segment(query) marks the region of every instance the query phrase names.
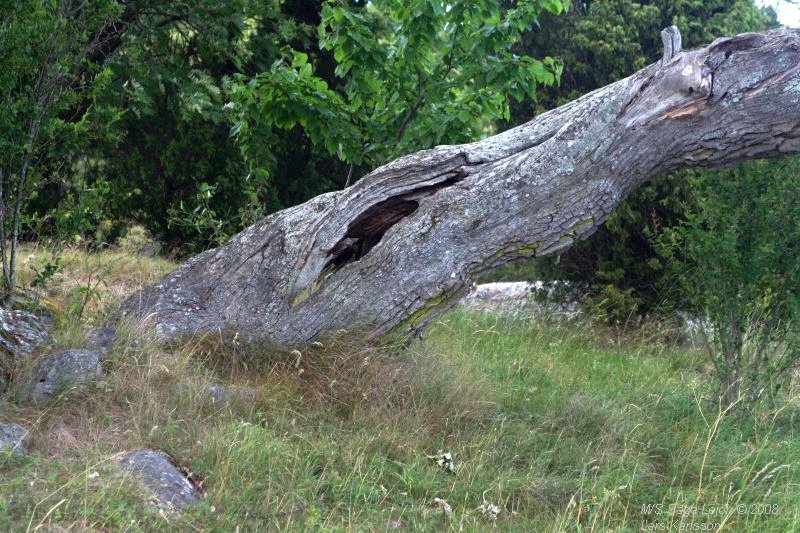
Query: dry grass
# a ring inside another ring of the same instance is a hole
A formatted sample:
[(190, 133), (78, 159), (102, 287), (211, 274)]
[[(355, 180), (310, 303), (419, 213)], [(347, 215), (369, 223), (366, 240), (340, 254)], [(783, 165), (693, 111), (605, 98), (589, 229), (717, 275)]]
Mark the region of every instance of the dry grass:
[(162, 258), (133, 254), (123, 249), (111, 249), (90, 253), (78, 246), (55, 251), (41, 245), (24, 245), (19, 251), (19, 284), (23, 287), (28, 287), (47, 262), (53, 262), (54, 252), (62, 268), (46, 281), (44, 289), (36, 288), (37, 292), (57, 303), (63, 316), (78, 313), (76, 308), (85, 303), (80, 320), (83, 324), (99, 324), (113, 307), (140, 288), (156, 281), (175, 268), (175, 263)]
[[(416, 530), (599, 531), (637, 529), (655, 519), (643, 505), (699, 506), (767, 503), (780, 511), (772, 516), (726, 514), (718, 519), (734, 531), (790, 531), (800, 524), (798, 400), (790, 397), (777, 411), (732, 416), (706, 400), (711, 392), (704, 356), (678, 347), (656, 327), (621, 332), (584, 323), (541, 322), (455, 312), (436, 322), (425, 339), (405, 350), (353, 343), (345, 334), (298, 351), (240, 344), (213, 335), (164, 346), (134, 324), (122, 329), (105, 369), (107, 378), (95, 388), (36, 407), (15, 405), (10, 394), (0, 396), (1, 419), (33, 428), (29, 455), (23, 459), (0, 456), (0, 530), (237, 530)], [(147, 495), (114, 467), (112, 456), (119, 451), (143, 446), (161, 449), (191, 471), (207, 492), (203, 503), (179, 516), (161, 516), (149, 503)], [(75, 249), (73, 272), (87, 280), (95, 265), (109, 265), (106, 291), (92, 316), (57, 323), (58, 347), (78, 345), (83, 334), (122, 294), (172, 268), (169, 263), (107, 251), (85, 258)], [(255, 400), (215, 405), (198, 390), (208, 383), (255, 389)], [(51, 297), (69, 302), (68, 292), (81, 284), (58, 277), (50, 288)], [(457, 473), (446, 472), (428, 457), (450, 451)], [(447, 501), (453, 512), (446, 517), (434, 498)], [(496, 518), (485, 510), (492, 504), (500, 510)]]

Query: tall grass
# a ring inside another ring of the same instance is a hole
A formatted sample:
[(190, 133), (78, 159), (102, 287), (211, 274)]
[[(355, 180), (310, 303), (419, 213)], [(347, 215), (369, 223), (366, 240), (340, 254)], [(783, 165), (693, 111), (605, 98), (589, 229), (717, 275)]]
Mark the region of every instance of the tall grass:
[[(659, 524), (717, 524), (730, 531), (793, 531), (800, 525), (798, 403), (789, 390), (777, 408), (746, 412), (715, 402), (706, 354), (675, 346), (657, 331), (626, 334), (580, 322), (553, 322), (456, 311), (435, 322), (424, 339), (404, 350), (352, 344), (346, 337), (328, 339), (299, 353), (256, 347), (244, 348), (209, 337), (166, 348), (149, 340), (145, 332), (130, 329), (117, 341), (105, 385), (34, 409), (15, 406), (8, 395), (0, 400), (0, 419), (32, 427), (31, 451), (25, 458), (0, 456), (0, 530), (23, 531), (27, 529), (240, 531), (261, 530), (385, 530), (636, 531)], [(116, 451), (141, 446), (160, 448), (190, 470), (206, 492), (203, 503), (179, 515), (162, 515), (148, 502), (148, 495), (108, 460)], [(211, 382), (256, 388), (254, 403), (210, 404), (194, 387)], [(452, 454), (455, 474), (434, 461), (442, 453)]]

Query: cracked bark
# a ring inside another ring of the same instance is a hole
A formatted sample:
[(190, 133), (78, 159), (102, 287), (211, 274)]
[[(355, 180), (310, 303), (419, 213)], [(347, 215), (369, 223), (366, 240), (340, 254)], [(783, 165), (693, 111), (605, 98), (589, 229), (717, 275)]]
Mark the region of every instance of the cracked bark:
[(355, 328), (372, 336), (405, 336), (416, 332), (455, 303), (476, 276), (515, 258), (540, 256), (556, 252), (591, 234), (611, 213), (626, 194), (655, 175), (688, 166), (718, 167), (747, 159), (778, 156), (800, 150), (800, 31), (786, 29), (719, 39), (704, 48), (682, 52), (676, 28), (661, 33), (665, 43), (664, 60), (516, 128), (475, 143), (438, 147), (406, 156), (375, 170), (346, 190), (329, 193), (270, 216), (243, 231), (222, 246), (196, 256), (156, 284), (125, 301), (114, 318), (144, 319), (165, 337), (216, 332), (239, 333), (240, 338), (287, 346), (298, 345), (335, 330)]

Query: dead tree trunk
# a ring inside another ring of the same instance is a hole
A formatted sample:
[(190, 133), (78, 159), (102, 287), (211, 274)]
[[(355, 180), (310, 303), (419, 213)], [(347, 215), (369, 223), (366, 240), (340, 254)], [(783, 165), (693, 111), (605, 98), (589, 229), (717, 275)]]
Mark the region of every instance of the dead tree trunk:
[(164, 336), (224, 331), (285, 346), (305, 343), (327, 332), (360, 326), (377, 335), (413, 333), (454, 304), (477, 275), (515, 258), (541, 256), (567, 248), (603, 223), (627, 193), (655, 175), (688, 166), (718, 167), (747, 159), (776, 156), (800, 150), (800, 30), (781, 30), (724, 38), (696, 51), (682, 52), (676, 29), (664, 31), (665, 59), (629, 77), (540, 116), (526, 124), (484, 140), (459, 146), (441, 146), (401, 158), (378, 169), (344, 191), (332, 192), (275, 214), (241, 232), (224, 245), (196, 256), (161, 281), (124, 302), (117, 317), (145, 318)]

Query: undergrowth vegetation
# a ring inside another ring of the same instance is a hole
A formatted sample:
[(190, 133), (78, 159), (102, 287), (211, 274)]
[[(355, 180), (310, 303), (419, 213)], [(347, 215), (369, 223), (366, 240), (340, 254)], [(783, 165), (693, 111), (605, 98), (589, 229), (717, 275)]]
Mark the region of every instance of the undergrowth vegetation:
[[(0, 420), (32, 427), (29, 453), (23, 457), (0, 454), (0, 530), (179, 530), (184, 531), (317, 530), (428, 530), (589, 531), (658, 529), (659, 524), (720, 526), (731, 531), (793, 531), (800, 525), (800, 437), (797, 433), (800, 404), (791, 386), (775, 406), (741, 410), (717, 402), (706, 353), (675, 345), (665, 331), (652, 325), (625, 332), (583, 322), (559, 322), (453, 311), (437, 321), (423, 338), (405, 349), (355, 345), (344, 334), (291, 353), (208, 337), (164, 347), (135, 325), (121, 331), (105, 369), (107, 379), (91, 391), (69, 394), (42, 407), (20, 407), (13, 402), (13, 390), (0, 397)], [(77, 346), (84, 328), (99, 321), (123, 294), (172, 267), (169, 263), (114, 251), (90, 254), (69, 250), (69, 266), (53, 277), (48, 296), (65, 308), (98, 266), (109, 265), (92, 305), (80, 320), (56, 320), (58, 347)], [(161, 449), (187, 469), (206, 494), (202, 502), (180, 514), (164, 514), (151, 504), (147, 493), (115, 466), (114, 453), (141, 446)], [(212, 405), (193, 384), (212, 383), (255, 388), (255, 400)]]

